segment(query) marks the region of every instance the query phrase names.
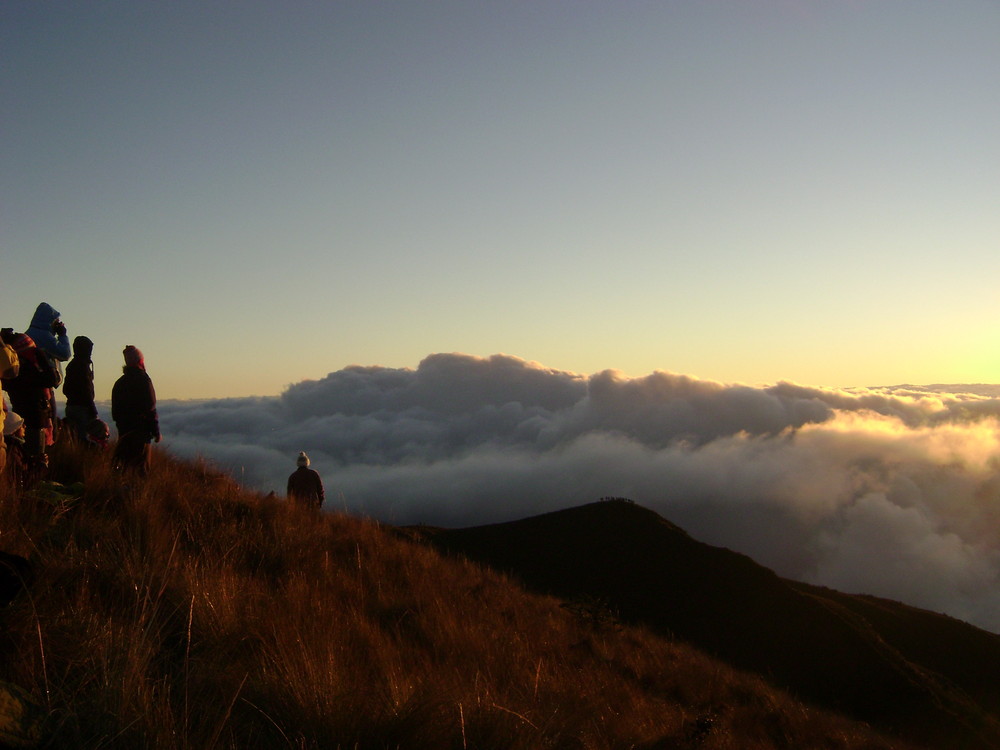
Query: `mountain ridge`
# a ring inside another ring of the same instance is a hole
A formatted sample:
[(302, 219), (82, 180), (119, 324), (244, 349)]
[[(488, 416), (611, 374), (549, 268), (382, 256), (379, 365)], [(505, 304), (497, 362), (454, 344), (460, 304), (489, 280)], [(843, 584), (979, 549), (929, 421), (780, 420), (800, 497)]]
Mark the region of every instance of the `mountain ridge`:
[(745, 555), (697, 541), (675, 524), (632, 502), (616, 498), (510, 522), (458, 529), (420, 528), (419, 535), (436, 546), (514, 575), (531, 589), (564, 598), (595, 597), (608, 603), (624, 621), (644, 624), (655, 631), (681, 639), (741, 669), (754, 672), (798, 696), (909, 738), (960, 734), (975, 747), (1000, 747), (1000, 695), (987, 676), (1000, 670), (1000, 637), (948, 617), (888, 600), (842, 593), (782, 578)]

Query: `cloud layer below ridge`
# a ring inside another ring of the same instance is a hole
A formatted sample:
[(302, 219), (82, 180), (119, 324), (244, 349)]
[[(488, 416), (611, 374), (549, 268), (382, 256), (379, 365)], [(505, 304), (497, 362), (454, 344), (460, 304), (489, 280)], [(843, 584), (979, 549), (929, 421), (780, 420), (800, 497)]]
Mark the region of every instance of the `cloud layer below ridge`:
[(461, 526), (515, 519), (611, 496), (629, 497), (683, 527), (700, 540), (741, 551), (782, 575), (851, 592), (870, 593), (945, 612), (1000, 633), (1000, 386), (910, 386), (841, 390), (782, 383), (768, 387), (722, 384), (661, 371), (635, 379), (610, 370), (587, 376), (551, 369), (506, 355), (478, 358), (457, 353), (428, 356), (416, 370), (354, 366), (289, 387), (280, 397), (161, 403), (161, 422), (169, 449), (180, 456), (203, 456), (257, 490), (282, 492), (298, 451), (306, 450), (327, 485), (328, 505), (390, 522)]

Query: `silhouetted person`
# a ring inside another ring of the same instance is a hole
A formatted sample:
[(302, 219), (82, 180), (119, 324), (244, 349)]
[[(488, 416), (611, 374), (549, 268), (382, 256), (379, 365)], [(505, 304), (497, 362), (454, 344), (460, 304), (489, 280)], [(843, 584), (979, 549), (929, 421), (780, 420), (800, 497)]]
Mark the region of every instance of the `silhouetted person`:
[(129, 345), (123, 351), (125, 363), (123, 374), (114, 384), (112, 392), (112, 418), (120, 435), (113, 456), (113, 465), (120, 470), (135, 469), (144, 474), (148, 473), (150, 457), (150, 441), (160, 442), (161, 437), (158, 422), (155, 391), (151, 380), (146, 372), (143, 354), (135, 346)]
[(62, 391), (66, 398), (65, 417), (74, 437), (82, 442), (86, 441), (90, 424), (99, 417), (95, 403), (94, 372), (92, 359), (93, 343), (87, 336), (77, 336), (73, 342), (73, 358), (66, 367)]
[(308, 507), (319, 510), (325, 498), (324, 488), (319, 473), (309, 468), (310, 460), (305, 452), (300, 452), (297, 458), (297, 469), (288, 478), (286, 494), (288, 498)]

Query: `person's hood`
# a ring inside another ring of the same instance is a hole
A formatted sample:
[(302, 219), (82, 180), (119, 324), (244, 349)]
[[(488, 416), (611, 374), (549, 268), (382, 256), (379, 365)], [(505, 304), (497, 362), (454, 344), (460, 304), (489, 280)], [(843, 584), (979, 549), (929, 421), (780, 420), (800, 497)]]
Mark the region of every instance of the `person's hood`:
[(74, 357), (79, 357), (83, 359), (90, 359), (93, 352), (94, 344), (92, 340), (85, 336), (76, 336), (72, 344)]
[(38, 305), (31, 321), (29, 328), (38, 328), (46, 331), (50, 330), (53, 322), (60, 317), (60, 313), (53, 308), (50, 304), (43, 302)]

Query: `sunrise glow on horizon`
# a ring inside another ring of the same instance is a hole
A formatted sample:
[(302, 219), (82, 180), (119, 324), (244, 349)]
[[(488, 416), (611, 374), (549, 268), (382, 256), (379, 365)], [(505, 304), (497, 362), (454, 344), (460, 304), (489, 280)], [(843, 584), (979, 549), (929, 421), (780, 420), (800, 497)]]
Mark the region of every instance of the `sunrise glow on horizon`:
[(583, 376), (613, 368), (637, 378), (662, 370), (725, 383), (794, 382), (837, 387), (998, 381), (1000, 238), (1000, 46), (1000, 6), (980, 3), (892, 2), (808, 5), (784, 2), (470, 4), (462, 2), (213, 5), (184, 0), (169, 4), (12, 2), (0, 9), (0, 91), (6, 104), (0, 145), (3, 277), (0, 323), (22, 331), (41, 300), (61, 311), (70, 333), (94, 339), (98, 397), (108, 398), (126, 343), (142, 348), (162, 399), (276, 395), (290, 385), (357, 365), (412, 369), (433, 353), (505, 354)]

